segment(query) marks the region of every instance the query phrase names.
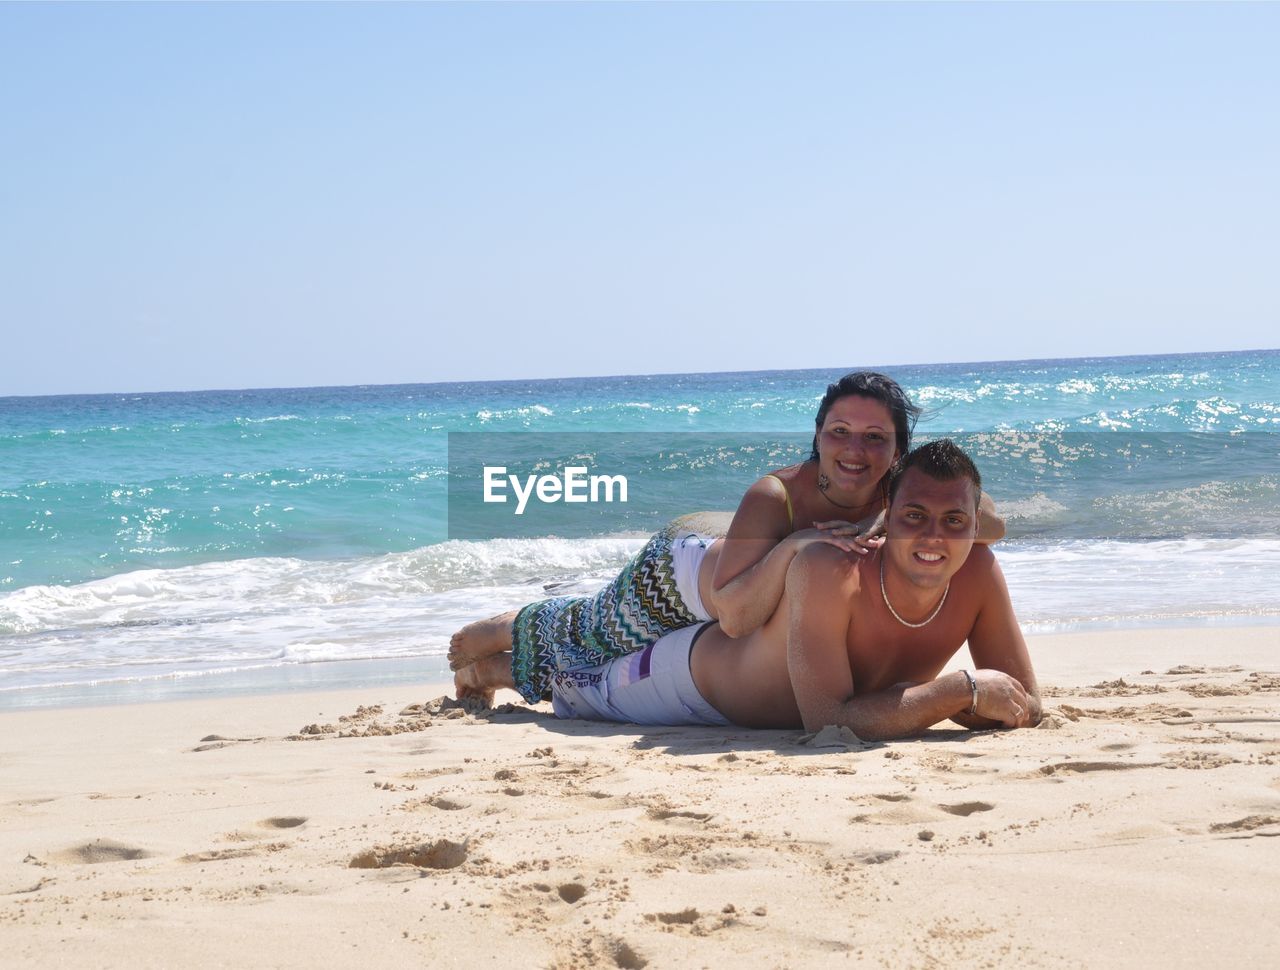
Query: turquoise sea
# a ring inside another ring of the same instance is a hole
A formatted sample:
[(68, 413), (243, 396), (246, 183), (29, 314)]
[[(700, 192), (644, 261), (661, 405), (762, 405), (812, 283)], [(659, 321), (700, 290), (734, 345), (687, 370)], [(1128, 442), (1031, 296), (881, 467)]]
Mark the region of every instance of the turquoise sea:
[[(392, 386), (0, 398), (0, 707), (246, 689), (285, 684), (338, 685), (352, 678), (440, 678), (449, 634), (464, 622), (546, 595), (595, 589), (627, 559), (666, 510), (732, 506), (757, 474), (805, 449), (825, 384), (856, 365), (815, 370)], [(1280, 350), (1236, 353), (885, 367), (927, 411), (918, 436), (959, 435), (974, 452), (1011, 532), (999, 550), (1019, 614), (1030, 633), (1125, 626), (1280, 624)], [(699, 459), (654, 453), (663, 471), (638, 501), (571, 534), (513, 518), (510, 534), (477, 539), (449, 512), (449, 432), (643, 433), (700, 443)], [(776, 444), (753, 455), (729, 447), (754, 434)], [(707, 441), (732, 455), (706, 460)]]

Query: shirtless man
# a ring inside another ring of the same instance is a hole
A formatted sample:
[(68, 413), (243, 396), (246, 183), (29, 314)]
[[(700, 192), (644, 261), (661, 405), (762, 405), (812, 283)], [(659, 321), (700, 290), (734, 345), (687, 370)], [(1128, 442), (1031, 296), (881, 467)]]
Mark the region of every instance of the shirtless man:
[[(801, 549), (788, 568), (785, 594), (773, 616), (755, 633), (734, 641), (713, 622), (670, 633), (645, 650), (598, 667), (557, 672), (553, 684), (553, 702), (558, 716), (652, 724), (735, 724), (748, 727), (820, 729), (827, 724), (846, 726), (865, 741), (908, 737), (948, 718), (970, 729), (1033, 726), (1040, 718), (1040, 700), (1032, 667), (998, 563), (988, 548), (974, 544), (981, 480), (972, 462), (954, 443), (942, 439), (911, 451), (891, 485), (885, 544), (873, 556), (851, 556), (832, 546), (817, 544)], [(967, 639), (976, 671), (937, 675)], [(486, 664), (474, 673), (477, 688), (505, 686), (501, 664)]]

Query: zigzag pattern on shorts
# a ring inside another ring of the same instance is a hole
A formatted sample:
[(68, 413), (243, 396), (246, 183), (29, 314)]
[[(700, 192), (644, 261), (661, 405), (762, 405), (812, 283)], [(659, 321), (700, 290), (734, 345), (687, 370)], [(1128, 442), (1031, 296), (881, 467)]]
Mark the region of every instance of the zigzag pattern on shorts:
[(678, 528), (673, 524), (654, 536), (611, 583), (593, 597), (559, 597), (532, 604), (520, 610), (513, 625), (512, 675), (517, 689), (530, 704), (550, 697), (551, 676), (558, 670), (596, 666), (645, 648), (668, 632), (699, 622), (689, 610), (678, 592), (670, 549)]

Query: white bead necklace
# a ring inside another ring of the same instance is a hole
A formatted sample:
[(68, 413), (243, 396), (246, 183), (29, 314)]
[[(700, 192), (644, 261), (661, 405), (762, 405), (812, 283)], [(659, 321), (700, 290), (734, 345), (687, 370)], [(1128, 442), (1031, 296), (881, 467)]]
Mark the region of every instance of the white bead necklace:
[(898, 622), (909, 628), (921, 628), (930, 623), (941, 611), (949, 593), (950, 582), (949, 579), (942, 597), (934, 611), (924, 620), (918, 623), (912, 623), (902, 618), (893, 607), (888, 599), (884, 579), (884, 558), (882, 554), (880, 565), (880, 586), (884, 602), (889, 611)]

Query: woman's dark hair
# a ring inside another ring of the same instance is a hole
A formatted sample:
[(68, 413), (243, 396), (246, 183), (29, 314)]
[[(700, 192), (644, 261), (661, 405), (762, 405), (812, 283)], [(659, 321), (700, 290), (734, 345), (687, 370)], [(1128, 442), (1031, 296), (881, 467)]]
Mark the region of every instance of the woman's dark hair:
[(905, 456), (910, 449), (911, 437), (917, 420), (921, 413), (921, 408), (912, 403), (898, 383), (884, 374), (870, 371), (858, 371), (847, 374), (829, 386), (820, 404), (815, 421), (815, 432), (810, 459), (818, 459), (817, 436), (832, 405), (838, 400), (847, 396), (859, 396), (878, 401), (890, 411), (896, 434), (896, 447), (900, 457)]

